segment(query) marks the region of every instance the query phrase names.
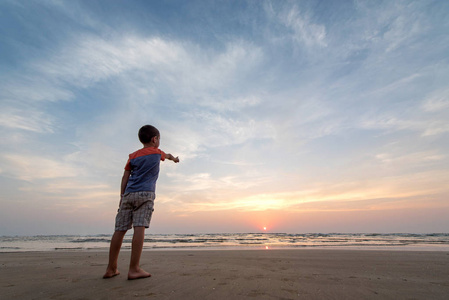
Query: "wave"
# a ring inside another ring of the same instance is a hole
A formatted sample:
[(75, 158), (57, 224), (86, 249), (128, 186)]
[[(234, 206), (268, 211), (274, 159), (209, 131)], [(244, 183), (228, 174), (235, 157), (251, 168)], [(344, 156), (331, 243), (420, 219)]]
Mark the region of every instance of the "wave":
[[(429, 233), (425, 234), (413, 233), (390, 233), (386, 234), (378, 233), (260, 233), (221, 233), (219, 234), (146, 234), (144, 242), (145, 249), (211, 248), (224, 248), (233, 247), (237, 248), (254, 247), (288, 248), (325, 247), (345, 247), (370, 248), (374, 246), (383, 247), (424, 247), (449, 250), (449, 233)], [(23, 236), (6, 236), (0, 237), (0, 252), (31, 251), (64, 250), (84, 250), (88, 249), (103, 250), (108, 249), (111, 238), (110, 234), (98, 234), (94, 235), (55, 235)], [(123, 244), (123, 249), (129, 249), (132, 242), (132, 235), (126, 235)]]

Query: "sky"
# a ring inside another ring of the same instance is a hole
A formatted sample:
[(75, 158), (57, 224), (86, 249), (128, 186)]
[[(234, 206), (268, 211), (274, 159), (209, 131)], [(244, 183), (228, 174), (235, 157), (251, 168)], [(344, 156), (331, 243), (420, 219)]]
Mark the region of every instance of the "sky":
[(0, 235), (79, 234), (112, 233), (120, 196), (120, 180), (129, 154), (141, 148), (136, 133), (145, 124), (155, 125), (161, 132), (161, 150), (180, 157), (181, 163), (162, 162), (156, 193), (155, 208), (149, 233), (192, 233), (263, 232), (312, 233), (418, 233), (449, 232), (449, 1), (159, 1), (40, 1), (0, 0)]

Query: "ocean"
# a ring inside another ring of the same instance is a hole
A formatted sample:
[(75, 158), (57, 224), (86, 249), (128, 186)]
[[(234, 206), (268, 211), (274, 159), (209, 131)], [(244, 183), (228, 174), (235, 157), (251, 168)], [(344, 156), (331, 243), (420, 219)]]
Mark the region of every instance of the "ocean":
[[(262, 250), (302, 248), (320, 248), (374, 250), (408, 250), (431, 251), (449, 251), (449, 233), (413, 234), (396, 233), (392, 234), (363, 233), (355, 234), (335, 233), (325, 234), (321, 233), (299, 234), (277, 233), (227, 233), (217, 234), (149, 234), (145, 235), (144, 250), (189, 250), (258, 249)], [(111, 234), (99, 234), (97, 235), (60, 235), (18, 236), (0, 236), (0, 252), (54, 251), (87, 251), (91, 250), (100, 251), (108, 251)], [(132, 230), (124, 239), (122, 249), (131, 249)]]

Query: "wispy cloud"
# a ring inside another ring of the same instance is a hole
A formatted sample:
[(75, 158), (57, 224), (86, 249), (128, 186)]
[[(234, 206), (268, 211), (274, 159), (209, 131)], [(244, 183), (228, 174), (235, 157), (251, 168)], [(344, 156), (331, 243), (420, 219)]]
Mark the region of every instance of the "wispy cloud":
[(293, 34), (292, 36), (294, 40), (300, 43), (304, 43), (307, 47), (316, 46), (327, 46), (326, 39), (326, 29), (324, 25), (314, 23), (307, 14), (302, 14), (300, 10), (294, 5), (288, 12), (284, 12), (279, 15), (280, 21), (284, 23), (286, 26), (292, 30)]
[(18, 108), (4, 107), (3, 111), (0, 114), (0, 126), (6, 127), (10, 129), (18, 129), (30, 131), (38, 133), (54, 133), (54, 121), (52, 121), (53, 117), (43, 112), (34, 110), (24, 109), (22, 110)]
[(62, 160), (52, 159), (34, 155), (10, 154), (3, 154), (1, 158), (4, 165), (3, 170), (4, 175), (27, 181), (32, 181), (42, 179), (50, 179), (72, 177), (78, 176), (85, 172), (85, 171), (75, 165), (65, 162)]
[(449, 89), (442, 89), (444, 90), (439, 90), (432, 93), (428, 98), (424, 100), (424, 102), (422, 106), (424, 110), (424, 111), (433, 113), (438, 112), (440, 112), (444, 110), (449, 110)]
[(374, 116), (369, 116), (362, 119), (360, 124), (362, 128), (369, 129), (380, 129), (390, 131), (399, 131), (403, 130), (412, 131), (418, 132), (422, 137), (439, 135), (444, 134), (449, 131), (449, 123), (445, 120), (446, 116), (441, 117), (439, 116), (426, 116), (419, 119), (406, 118), (400, 119), (391, 113), (387, 114)]
[(311, 50), (315, 47), (327, 47), (326, 34), (326, 26), (313, 21), (308, 11), (299, 7), (298, 5), (288, 5), (284, 6), (280, 5), (272, 5), (275, 3), (265, 2), (264, 9), (268, 16), (275, 24), (285, 26), (286, 31), (281, 32), (285, 35), (275, 37), (274, 35), (271, 39), (278, 42), (287, 41), (291, 41), (295, 44), (302, 45)]

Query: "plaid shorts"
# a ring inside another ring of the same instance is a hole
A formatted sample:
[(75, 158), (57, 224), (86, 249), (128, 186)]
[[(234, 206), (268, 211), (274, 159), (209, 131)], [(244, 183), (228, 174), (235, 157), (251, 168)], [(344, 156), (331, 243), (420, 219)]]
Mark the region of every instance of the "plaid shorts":
[(132, 228), (132, 226), (137, 227), (142, 227), (149, 228), (149, 226), (154, 208), (153, 209), (154, 204), (155, 194), (154, 192), (134, 192), (125, 194), (122, 198), (121, 204), (116, 217), (115, 227), (115, 231), (124, 231), (128, 230)]

